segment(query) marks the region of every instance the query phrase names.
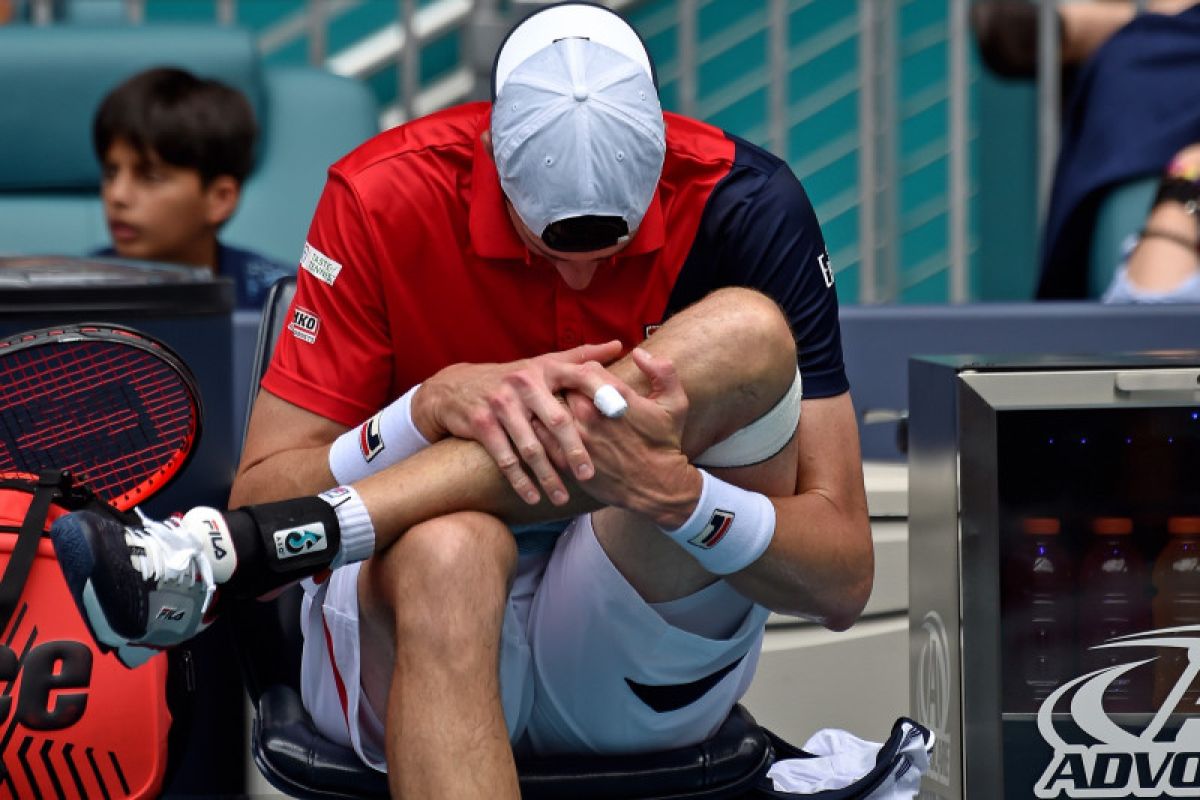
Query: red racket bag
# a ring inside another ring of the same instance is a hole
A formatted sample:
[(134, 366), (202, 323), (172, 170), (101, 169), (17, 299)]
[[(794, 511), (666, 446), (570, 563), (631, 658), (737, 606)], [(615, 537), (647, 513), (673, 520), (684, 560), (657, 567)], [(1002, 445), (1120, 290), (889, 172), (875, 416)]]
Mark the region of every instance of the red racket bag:
[(56, 517), (98, 501), (61, 472), (46, 470), (39, 476), (17, 473), (0, 474), (0, 630), (0, 757), (4, 769), (0, 783), (7, 786), (10, 796), (26, 798), (154, 798), (161, 790), (167, 767), (167, 739), (171, 721), (166, 695), (167, 657), (161, 653), (134, 670), (121, 665), (114, 653), (101, 652), (78, 612), (59, 567), (50, 540), (43, 535)]

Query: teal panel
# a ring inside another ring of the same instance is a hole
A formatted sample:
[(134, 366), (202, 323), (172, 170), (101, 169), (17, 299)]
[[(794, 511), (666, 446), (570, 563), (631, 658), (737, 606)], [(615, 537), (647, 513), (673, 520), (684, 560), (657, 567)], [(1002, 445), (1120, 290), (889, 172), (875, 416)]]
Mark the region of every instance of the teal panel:
[(1033, 298), (1037, 272), (1037, 192), (1036, 92), (1032, 83), (1003, 81), (981, 73), (977, 95), (979, 121), (977, 146), (973, 148), (980, 190), (976, 205), (978, 212), (976, 271), (979, 300), (1028, 300)]
[(213, 0), (172, 0), (168, 2), (149, 0), (145, 5), (145, 20), (149, 23), (205, 22), (210, 23), (216, 21), (216, 7)]
[(400, 5), (394, 0), (367, 0), (367, 1), (332, 19), (328, 29), (327, 40), (328, 52), (335, 53), (361, 40), (384, 27), (396, 22)]
[(238, 24), (260, 33), (275, 23), (289, 16), (303, 6), (295, 0), (252, 0), (248, 2), (241, 0), (236, 7), (236, 16)]
[(276, 51), (267, 56), (263, 61), (272, 66), (293, 66), (304, 65), (308, 63), (308, 41), (306, 37), (291, 41)]
[(460, 50), (463, 37), (456, 31), (451, 31), (444, 35), (428, 42), (422, 48), (420, 61), (421, 79), (422, 83), (434, 80), (454, 70), (462, 61)]

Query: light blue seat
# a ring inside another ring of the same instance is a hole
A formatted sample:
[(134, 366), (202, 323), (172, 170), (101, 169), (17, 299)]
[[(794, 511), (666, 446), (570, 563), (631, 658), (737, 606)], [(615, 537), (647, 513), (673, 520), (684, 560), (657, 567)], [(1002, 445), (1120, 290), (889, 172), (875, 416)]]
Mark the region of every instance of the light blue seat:
[(310, 67), (265, 67), (250, 32), (236, 27), (201, 25), (90, 26), (64, 24), (47, 26), (0, 26), (0, 228), (0, 254), (80, 254), (109, 244), (98, 196), (100, 171), (91, 144), (91, 116), (107, 92), (134, 73), (153, 66), (174, 65), (224, 82), (245, 92), (256, 112), (261, 130), (256, 166), (247, 182), (239, 210), (221, 235), (226, 244), (249, 248), (286, 263), (296, 261), (329, 164), (377, 131), (378, 111), (373, 95), (363, 84)]

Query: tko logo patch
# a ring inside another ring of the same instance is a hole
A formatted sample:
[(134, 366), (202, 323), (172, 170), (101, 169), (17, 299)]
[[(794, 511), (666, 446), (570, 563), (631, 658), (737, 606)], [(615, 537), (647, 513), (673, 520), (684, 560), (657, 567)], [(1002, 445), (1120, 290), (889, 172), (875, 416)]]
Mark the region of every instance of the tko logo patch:
[(385, 444), (381, 434), (380, 423), (380, 414), (376, 414), (360, 426), (359, 444), (362, 455), (366, 462), (370, 462), (385, 449)]
[(292, 310), (292, 317), (287, 328), (296, 338), (311, 344), (315, 343), (319, 332), (320, 322), (319, 317), (311, 311), (297, 306)]
[(710, 549), (718, 544), (728, 532), (736, 515), (732, 512), (720, 509), (716, 509), (705, 526), (700, 533), (688, 540), (693, 545), (703, 549)]
[(320, 280), (331, 286), (333, 285), (342, 269), (342, 265), (306, 242), (305, 243), (300, 263), (301, 267)]
[(324, 550), (328, 548), (328, 539), (322, 523), (313, 523), (276, 531), (273, 536), (278, 558), (282, 560), (310, 553)]

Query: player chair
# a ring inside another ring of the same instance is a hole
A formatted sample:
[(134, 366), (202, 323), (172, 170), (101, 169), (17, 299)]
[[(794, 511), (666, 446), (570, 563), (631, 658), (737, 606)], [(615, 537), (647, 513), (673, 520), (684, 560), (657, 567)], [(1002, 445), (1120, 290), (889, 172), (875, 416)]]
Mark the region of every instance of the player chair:
[[(229, 617), (233, 620), (246, 687), (255, 709), (251, 745), (252, 757), (265, 778), (280, 791), (300, 798), (344, 798), (387, 797), (386, 776), (364, 765), (353, 751), (328, 740), (318, 732), (300, 700), (300, 587), (292, 587), (270, 602), (250, 603)], [(812, 757), (761, 727), (739, 704), (712, 738), (696, 745), (663, 752), (616, 756), (564, 756), (517, 759), (522, 797), (582, 800), (719, 800), (795, 797), (772, 790), (764, 774), (775, 759)], [(283, 325), (295, 290), (295, 278), (285, 278), (272, 287), (261, 319), (252, 370), (251, 403)], [(807, 795), (820, 800), (854, 800), (868, 796), (894, 770), (901, 739), (899, 721), (870, 773), (852, 787)]]

